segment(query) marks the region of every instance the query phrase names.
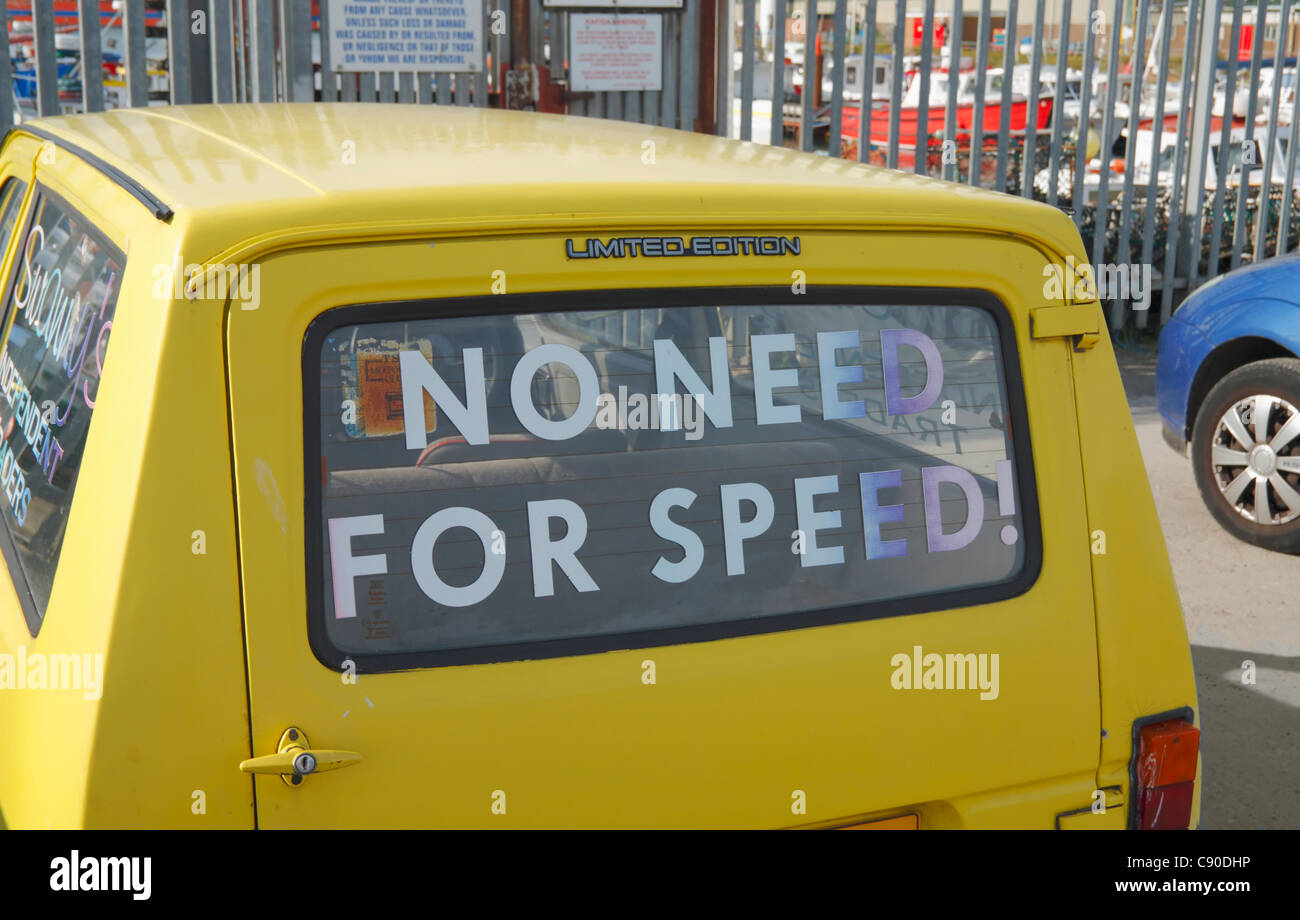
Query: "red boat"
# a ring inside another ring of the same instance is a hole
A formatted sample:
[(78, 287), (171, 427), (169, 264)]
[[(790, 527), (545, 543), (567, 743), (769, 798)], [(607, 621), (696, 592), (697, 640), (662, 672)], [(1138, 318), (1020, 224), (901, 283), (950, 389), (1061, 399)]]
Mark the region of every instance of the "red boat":
[[(970, 148), (976, 93), (982, 78), (984, 104), (982, 114), (982, 125), (986, 140), (991, 134), (995, 139), (1002, 121), (1002, 97), (1004, 73), (1001, 69), (986, 70), (982, 77), (972, 68), (954, 74), (945, 68), (933, 72), (929, 85), (929, 106), (924, 131), (918, 131), (920, 82), (916, 76), (910, 81), (899, 110), (898, 139), (901, 166), (906, 168), (913, 163), (919, 135), (923, 144), (928, 136), (932, 145), (945, 136), (948, 98), (952, 88), (949, 81), (956, 78), (955, 97), (956, 141), (958, 148)], [(887, 149), (890, 143), (890, 103), (882, 99), (872, 104), (867, 134), (874, 149)], [(846, 156), (856, 157), (862, 107), (845, 105), (841, 122), (841, 148)], [(1028, 124), (1029, 102), (1023, 95), (1011, 95), (1008, 119), (1011, 134), (1023, 134)], [(1042, 95), (1037, 102), (1035, 129), (1046, 129), (1051, 120), (1054, 98)]]
[[(876, 146), (887, 146), (890, 141), (890, 108), (887, 100), (881, 100), (872, 106), (868, 133), (872, 144)], [(898, 137), (900, 149), (915, 150), (917, 144), (919, 108), (914, 106), (902, 106), (899, 113)], [(841, 125), (843, 141), (856, 142), (859, 136), (861, 112), (860, 107), (846, 105), (843, 110)], [(955, 108), (958, 144), (969, 143), (974, 117), (974, 104), (962, 104)], [(1010, 106), (1009, 131), (1022, 134), (1027, 126), (1028, 100), (1012, 100)], [(985, 134), (998, 134), (1001, 122), (1001, 103), (999, 98), (984, 105), (982, 123)], [(946, 106), (931, 107), (928, 111), (926, 136), (931, 137), (944, 135), (946, 120)], [(1053, 100), (1050, 96), (1038, 99), (1038, 110), (1035, 128), (1041, 130), (1049, 126)]]
[[(54, 25), (57, 31), (76, 31), (82, 5), (80, 0), (7, 0), (7, 17), (10, 24), (18, 22), (31, 23), (33, 16), (33, 3), (53, 6)], [(101, 25), (121, 24), (122, 12), (116, 0), (98, 0)], [(144, 12), (146, 24), (152, 26), (162, 25), (164, 21), (162, 9), (146, 7)], [(11, 36), (11, 41), (19, 40)]]

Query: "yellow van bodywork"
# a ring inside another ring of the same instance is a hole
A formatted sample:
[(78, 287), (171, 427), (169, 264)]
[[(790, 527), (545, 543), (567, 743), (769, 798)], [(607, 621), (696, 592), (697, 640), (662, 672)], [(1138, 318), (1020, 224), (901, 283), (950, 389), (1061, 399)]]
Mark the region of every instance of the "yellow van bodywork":
[[(1043, 204), (854, 164), (636, 124), (440, 107), (323, 104), (134, 109), (37, 121), (8, 135), (0, 167), (38, 187), (62, 194), (127, 254), (105, 371), (44, 627), (32, 638), (10, 579), (0, 579), (0, 653), (103, 654), (103, 694), (0, 690), (0, 815), (9, 827), (352, 827), (837, 826), (913, 813), (929, 827), (1124, 827), (1128, 819), (1133, 720), (1197, 705), (1186, 631), (1112, 351), (1097, 305), (1044, 297), (1044, 267), (1087, 260), (1070, 219)], [(527, 292), (792, 285), (795, 267), (809, 285), (978, 288), (1007, 306), (1024, 386), (1042, 533), (1042, 570), (1024, 594), (989, 605), (677, 645), (544, 659), (365, 674), (352, 683), (318, 661), (308, 643), (305, 578), (303, 343), (307, 327), (326, 310), (350, 304)], [(583, 262), (564, 259), (564, 239), (599, 234), (759, 232), (800, 233), (798, 263), (696, 258)], [(889, 658), (914, 648), (999, 652), (1002, 661), (999, 699), (893, 691)], [(361, 753), (357, 767), (309, 777), (300, 787), (240, 772), (240, 761), (271, 753), (290, 725), (304, 730), (314, 746)], [(259, 265), (259, 305), (177, 295), (171, 273), (187, 266)], [(91, 161), (110, 164), (175, 212), (165, 220)], [(656, 683), (642, 683), (644, 661), (655, 661)], [(1090, 810), (1097, 789), (1106, 797), (1104, 814)], [(3, 269), (11, 276), (17, 244), (11, 241)]]

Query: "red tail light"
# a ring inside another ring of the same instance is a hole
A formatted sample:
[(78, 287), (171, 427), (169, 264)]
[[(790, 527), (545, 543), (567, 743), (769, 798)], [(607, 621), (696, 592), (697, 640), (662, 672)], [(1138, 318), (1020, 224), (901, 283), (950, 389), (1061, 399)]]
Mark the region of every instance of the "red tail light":
[(1136, 803), (1136, 827), (1140, 829), (1187, 829), (1190, 823), (1199, 744), (1199, 729), (1185, 718), (1174, 718), (1141, 726), (1138, 731), (1137, 758), (1134, 774), (1134, 795)]

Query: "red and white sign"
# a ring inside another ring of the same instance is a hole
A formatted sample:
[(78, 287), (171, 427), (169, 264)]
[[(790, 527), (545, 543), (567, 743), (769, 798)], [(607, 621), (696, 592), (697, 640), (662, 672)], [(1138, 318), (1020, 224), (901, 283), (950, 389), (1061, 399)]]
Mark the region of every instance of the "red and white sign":
[(571, 13), (569, 61), (571, 87), (575, 92), (662, 90), (662, 14), (592, 13)]

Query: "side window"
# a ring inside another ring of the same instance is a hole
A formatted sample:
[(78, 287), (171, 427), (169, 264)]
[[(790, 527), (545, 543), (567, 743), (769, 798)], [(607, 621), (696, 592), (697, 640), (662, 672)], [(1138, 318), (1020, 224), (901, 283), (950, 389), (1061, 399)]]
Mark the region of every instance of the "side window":
[[(9, 178), (0, 189), (0, 260), (10, 244), (19, 215), (26, 187), (26, 183), (14, 178)], [(0, 331), (4, 324), (0, 321)]]
[(6, 249), (14, 228), (26, 188), (26, 184), (21, 180), (9, 178), (0, 189), (0, 249)]
[(335, 666), (349, 658), (368, 670), (532, 657), (642, 646), (964, 606), (1018, 594), (1036, 577), (1038, 527), (1018, 391), (1001, 306), (767, 302), (738, 293), (723, 307), (699, 291), (649, 306), (538, 311), (536, 297), (511, 314), (471, 315), (473, 303), (410, 305), (387, 322), (376, 307), (326, 313), (307, 335), (306, 350), (308, 493), (307, 558), (310, 631), (317, 657)]
[(0, 535), (0, 544), (23, 605), (30, 633), (35, 637), (43, 622), (56, 571), (102, 369), (124, 264), (124, 254), (82, 215), (49, 190), (39, 190), (33, 217), (21, 246), (5, 303), (5, 313), (13, 317), (0, 357)]

